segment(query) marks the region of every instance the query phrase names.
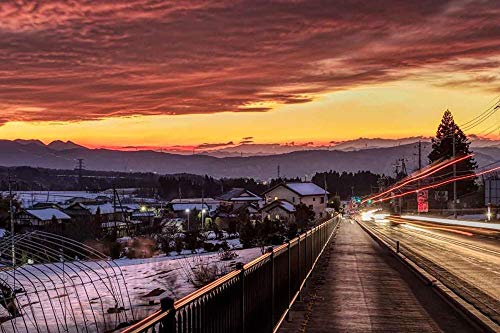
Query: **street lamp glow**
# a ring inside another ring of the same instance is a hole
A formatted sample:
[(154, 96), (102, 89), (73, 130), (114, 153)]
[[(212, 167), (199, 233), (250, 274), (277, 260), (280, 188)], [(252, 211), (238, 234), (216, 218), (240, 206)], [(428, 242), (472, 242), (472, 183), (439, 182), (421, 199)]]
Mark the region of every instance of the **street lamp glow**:
[(188, 208), (189, 209), (185, 209), (186, 214), (187, 213), (190, 213), (190, 209)]
[(140, 212), (144, 212), (148, 209), (147, 208), (146, 206), (141, 206), (140, 210), (142, 211)]
[(206, 213), (206, 209), (202, 209), (201, 213), (202, 212), (204, 215)]

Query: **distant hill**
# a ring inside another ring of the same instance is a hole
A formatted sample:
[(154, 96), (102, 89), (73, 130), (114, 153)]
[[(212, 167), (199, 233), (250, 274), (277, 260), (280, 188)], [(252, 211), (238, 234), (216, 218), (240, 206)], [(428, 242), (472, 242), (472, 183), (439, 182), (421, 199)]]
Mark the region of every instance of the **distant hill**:
[(69, 141), (64, 142), (60, 140), (56, 140), (48, 144), (47, 147), (52, 149), (55, 150), (60, 151), (64, 150), (73, 149), (86, 148), (82, 146), (74, 143), (75, 142)]
[[(280, 175), (287, 177), (297, 177), (312, 176), (315, 172), (328, 170), (345, 171), (354, 171), (367, 170), (377, 173), (393, 174), (393, 163), (399, 158), (406, 158), (409, 171), (417, 166), (417, 150), (414, 143), (385, 148), (374, 148), (350, 151), (330, 150), (311, 150), (297, 151), (281, 154), (258, 156), (228, 157), (220, 158), (203, 155), (183, 155), (150, 151), (124, 151), (104, 149), (90, 149), (80, 146), (62, 150), (32, 142), (31, 143), (0, 140), (0, 166), (26, 166), (56, 169), (73, 169), (76, 165), (76, 159), (83, 158), (87, 169), (92, 170), (134, 172), (152, 172), (162, 174), (187, 173), (198, 174), (206, 174), (215, 177), (249, 177), (263, 179), (276, 177), (278, 164), (280, 168)], [(474, 148), (479, 165), (486, 165), (500, 160), (500, 148), (495, 147)], [(423, 142), (423, 164), (427, 161), (426, 157), (430, 149), (430, 142)]]
[[(386, 148), (395, 147), (403, 145), (415, 144), (419, 141), (430, 143), (431, 139), (427, 137), (410, 137), (406, 138), (395, 139), (373, 138), (361, 138), (338, 142), (332, 142), (328, 145), (298, 144), (279, 144), (275, 143), (267, 144), (263, 144), (247, 143), (204, 151), (200, 154), (218, 157), (255, 156), (283, 154), (299, 151), (324, 150), (353, 151), (380, 148)], [(483, 138), (472, 135), (470, 136), (471, 142), (471, 147), (475, 148), (490, 147), (495, 147), (500, 148), (500, 141)]]

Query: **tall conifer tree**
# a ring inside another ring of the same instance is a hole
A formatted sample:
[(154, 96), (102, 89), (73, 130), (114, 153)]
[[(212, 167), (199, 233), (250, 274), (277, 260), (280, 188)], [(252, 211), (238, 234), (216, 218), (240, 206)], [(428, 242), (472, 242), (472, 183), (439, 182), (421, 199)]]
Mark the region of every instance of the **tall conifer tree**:
[[(453, 140), (455, 140), (455, 156), (463, 156), (471, 153), (470, 148), (470, 142), (467, 137), (455, 122), (452, 113), (448, 110), (446, 110), (437, 131), (436, 136), (432, 140), (432, 150), (428, 157), (431, 163), (441, 160), (449, 159), (453, 157)], [(477, 165), (474, 159), (470, 157), (456, 164), (456, 171), (457, 177), (474, 173)], [(477, 190), (474, 177), (470, 179), (457, 181), (457, 193), (458, 197)], [(444, 179), (453, 177), (453, 167), (449, 167), (444, 169), (435, 176)], [(449, 198), (452, 198), (453, 184), (447, 185), (436, 190), (447, 190), (449, 194)]]

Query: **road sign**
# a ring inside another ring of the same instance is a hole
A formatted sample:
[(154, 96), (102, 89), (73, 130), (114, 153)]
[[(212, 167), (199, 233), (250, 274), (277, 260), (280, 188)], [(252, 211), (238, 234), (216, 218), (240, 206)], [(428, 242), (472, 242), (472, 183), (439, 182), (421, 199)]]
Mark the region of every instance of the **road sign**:
[(428, 190), (421, 190), (423, 191), (418, 191), (417, 194), (418, 212), (420, 213), (424, 212), (428, 212)]

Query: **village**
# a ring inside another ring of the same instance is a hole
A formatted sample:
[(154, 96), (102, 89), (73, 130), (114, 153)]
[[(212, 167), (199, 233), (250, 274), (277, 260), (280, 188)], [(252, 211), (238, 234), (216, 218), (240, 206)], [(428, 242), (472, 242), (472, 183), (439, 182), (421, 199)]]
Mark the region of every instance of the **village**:
[[(271, 244), (273, 236), (279, 238), (274, 241), (280, 244), (285, 238), (306, 229), (319, 221), (330, 218), (336, 209), (328, 206), (330, 195), (328, 191), (311, 182), (283, 182), (258, 195), (244, 188), (232, 188), (216, 198), (203, 197), (199, 198), (177, 198), (167, 201), (156, 198), (146, 198), (137, 195), (139, 189), (113, 189), (96, 193), (81, 191), (20, 191), (12, 193), (15, 201), (18, 205), (14, 220), (15, 232), (42, 230), (59, 233), (80, 241), (94, 240), (98, 238), (121, 242), (132, 240), (137, 237), (149, 238), (156, 246), (141, 250), (128, 256), (145, 257), (153, 255), (160, 248), (167, 254), (174, 250), (180, 253), (184, 250), (194, 251), (204, 247), (208, 250), (219, 250), (220, 246), (211, 247), (198, 239), (193, 243), (190, 237), (200, 238), (200, 234), (211, 232), (221, 240), (229, 238), (241, 238), (241, 233), (265, 222), (272, 225), (266, 240), (240, 239), (238, 245), (248, 247), (259, 245)], [(103, 251), (115, 259), (124, 254), (111, 249), (112, 245)], [(167, 230), (172, 237), (164, 236)], [(184, 241), (177, 240), (180, 236)]]

